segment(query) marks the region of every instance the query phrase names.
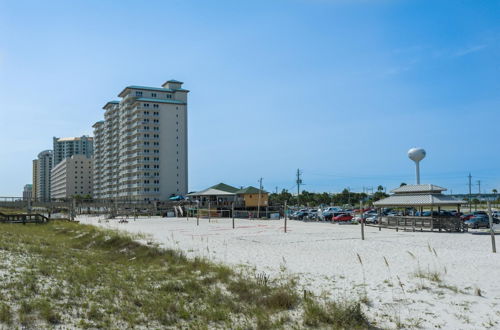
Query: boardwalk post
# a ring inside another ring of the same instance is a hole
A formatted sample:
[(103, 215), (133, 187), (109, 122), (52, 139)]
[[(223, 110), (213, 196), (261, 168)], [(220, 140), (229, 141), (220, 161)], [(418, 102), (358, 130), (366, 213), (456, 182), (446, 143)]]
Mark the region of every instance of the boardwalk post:
[(199, 202), (197, 199), (197, 226), (199, 226)]
[(382, 225), (381, 222), (382, 222), (381, 211), (379, 207), (377, 211), (378, 215), (377, 219), (378, 223), (379, 230), (380, 232), (382, 227), (380, 226)]
[(209, 200), (208, 205), (208, 221), (210, 224), (211, 220), (211, 209), (210, 211), (211, 204)]
[(31, 198), (28, 198), (27, 201), (27, 213), (31, 214), (29, 213), (31, 213), (31, 208), (32, 210), (31, 205)]
[(361, 239), (364, 240), (364, 218), (363, 207), (363, 203), (361, 199), (360, 204), (361, 220)]
[(72, 198), (71, 207), (71, 213), (70, 218), (73, 222), (75, 220), (75, 216), (76, 210), (75, 211), (76, 205), (76, 201), (74, 197)]
[(488, 199), (487, 205), (488, 203), (488, 214), (489, 218), (490, 230), (492, 246), (492, 252), (495, 253), (496, 253), (496, 249), (495, 234), (493, 227), (492, 213), (491, 208), (491, 204), (489, 200)]
[(284, 231), (286, 234), (287, 230), (287, 203), (285, 200), (284, 209)]
[(232, 227), (234, 230), (235, 226), (235, 221), (234, 206), (234, 201), (232, 204)]

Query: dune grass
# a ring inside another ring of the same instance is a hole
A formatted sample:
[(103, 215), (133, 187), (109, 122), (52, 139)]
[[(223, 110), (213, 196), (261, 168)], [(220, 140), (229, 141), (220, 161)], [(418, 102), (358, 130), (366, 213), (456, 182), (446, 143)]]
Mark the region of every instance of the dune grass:
[(262, 281), (255, 274), (239, 272), (223, 265), (216, 264), (202, 258), (188, 259), (181, 252), (139, 244), (132, 235), (65, 221), (53, 221), (43, 225), (0, 224), (0, 326), (21, 325), (25, 327), (50, 328), (57, 325), (81, 328), (186, 328), (201, 329), (210, 328), (255, 329), (320, 327), (331, 328), (369, 328), (368, 323), (357, 302), (340, 303), (319, 301), (313, 296), (303, 297), (299, 294), (294, 280), (285, 278)]

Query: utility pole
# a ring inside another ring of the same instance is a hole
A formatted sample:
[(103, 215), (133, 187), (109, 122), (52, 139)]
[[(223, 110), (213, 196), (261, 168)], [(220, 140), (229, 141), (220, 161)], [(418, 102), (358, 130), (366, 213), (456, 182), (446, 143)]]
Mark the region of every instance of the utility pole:
[(299, 198), (300, 194), (300, 186), (302, 183), (301, 174), (300, 169), (297, 169), (297, 174), (296, 172), (297, 180), (296, 178), (297, 190), (297, 205), (300, 206)]
[(491, 204), (489, 200), (488, 200), (487, 204), (488, 208), (488, 213), (490, 229), (491, 238), (492, 248), (492, 252), (495, 253), (496, 253), (496, 249), (495, 234), (493, 226), (492, 214), (491, 209)]
[(262, 186), (262, 182), (263, 178), (262, 177), (258, 180), (259, 184), (259, 188), (258, 203), (258, 209), (257, 216), (259, 220), (260, 218), (260, 210), (261, 196)]
[[(479, 205), (481, 205), (481, 200), (480, 202), (481, 195), (480, 197), (481, 193), (481, 180), (479, 180), (477, 181), (478, 187), (478, 195), (477, 199), (479, 200)], [(476, 205), (476, 212), (477, 210), (477, 203)]]
[(471, 179), (472, 177), (470, 173), (469, 174), (468, 178), (469, 194), (469, 212), (472, 212), (472, 193), (471, 188), (472, 184), (471, 183)]

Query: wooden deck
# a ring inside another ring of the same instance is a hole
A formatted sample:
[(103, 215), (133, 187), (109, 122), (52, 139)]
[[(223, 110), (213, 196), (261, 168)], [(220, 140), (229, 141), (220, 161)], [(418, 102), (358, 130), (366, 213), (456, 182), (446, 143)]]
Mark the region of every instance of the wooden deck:
[(368, 226), (379, 227), (379, 229), (383, 228), (394, 229), (397, 231), (401, 230), (408, 231), (416, 231), (461, 232), (467, 231), (467, 226), (464, 225), (460, 218), (456, 217), (430, 217), (408, 216), (382, 216), (378, 224), (371, 225), (367, 224)]

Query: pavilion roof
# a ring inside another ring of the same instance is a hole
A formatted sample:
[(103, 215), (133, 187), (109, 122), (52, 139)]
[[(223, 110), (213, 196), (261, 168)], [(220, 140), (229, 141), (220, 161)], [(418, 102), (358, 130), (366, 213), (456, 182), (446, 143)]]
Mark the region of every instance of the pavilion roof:
[(440, 193), (436, 193), (432, 194), (428, 193), (429, 194), (398, 194), (392, 195), (384, 199), (374, 202), (374, 206), (379, 207), (388, 207), (390, 206), (395, 207), (399, 206), (403, 207), (418, 206), (455, 206), (467, 203), (467, 201), (461, 200), (449, 195), (444, 195)]
[(395, 194), (417, 193), (433, 193), (446, 191), (447, 189), (436, 185), (430, 184), (418, 184), (416, 185), (404, 185), (392, 190), (391, 192)]

